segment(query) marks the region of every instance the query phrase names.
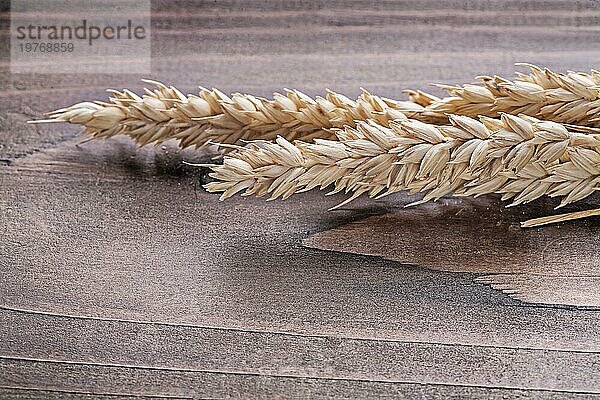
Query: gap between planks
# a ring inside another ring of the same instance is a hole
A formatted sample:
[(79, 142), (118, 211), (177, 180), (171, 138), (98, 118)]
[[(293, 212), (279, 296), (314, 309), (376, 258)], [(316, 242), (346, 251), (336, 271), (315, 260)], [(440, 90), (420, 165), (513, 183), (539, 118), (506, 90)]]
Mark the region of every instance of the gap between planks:
[(561, 348), (531, 347), (527, 346), (497, 346), (481, 344), (455, 343), (428, 341), (401, 340), (386, 338), (363, 337), (359, 336), (341, 336), (322, 334), (310, 334), (287, 331), (274, 331), (233, 327), (200, 325), (187, 323), (182, 323), (127, 319), (68, 314), (26, 309), (0, 305), (0, 310), (25, 314), (39, 315), (51, 317), (95, 321), (129, 323), (133, 324), (146, 325), (180, 327), (211, 330), (239, 332), (246, 333), (267, 334), (308, 338), (338, 339), (359, 341), (410, 344), (435, 345), (451, 347), (484, 348), (516, 350), (535, 351), (544, 351), (562, 353), (585, 354), (600, 354), (600, 350), (588, 350)]
[(504, 386), (471, 384), (440, 382), (430, 382), (406, 380), (380, 379), (354, 378), (349, 378), (330, 376), (317, 376), (285, 374), (269, 374), (254, 372), (248, 372), (228, 370), (181, 368), (160, 367), (140, 365), (133, 365), (110, 363), (98, 363), (74, 361), (4, 356), (0, 355), (0, 360), (24, 362), (88, 366), (110, 368), (118, 368), (170, 372), (182, 372), (227, 375), (265, 377), (287, 379), (302, 379), (318, 381), (355, 382), (409, 385), (425, 385), (445, 387), (479, 388), (484, 389), (516, 390), (527, 391), (542, 391), (556, 393), (597, 395), (600, 391), (576, 391), (538, 387)]

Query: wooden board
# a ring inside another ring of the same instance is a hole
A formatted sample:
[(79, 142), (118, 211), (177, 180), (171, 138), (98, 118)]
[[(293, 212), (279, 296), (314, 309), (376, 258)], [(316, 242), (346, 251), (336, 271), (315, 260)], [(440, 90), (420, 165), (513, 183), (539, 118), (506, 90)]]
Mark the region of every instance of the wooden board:
[[(522, 229), (519, 223), (537, 216), (555, 214), (556, 200), (544, 199), (527, 206), (506, 209), (504, 203), (489, 196), (477, 199), (445, 199), (440, 202), (394, 211), (384, 215), (372, 217), (309, 237), (302, 242), (310, 247), (332, 251), (339, 251), (369, 255), (445, 271), (479, 273), (476, 282), (487, 283), (517, 299), (531, 303), (572, 305), (600, 309), (600, 227), (598, 219), (581, 220), (533, 229)], [(576, 210), (593, 208), (600, 196), (592, 196), (571, 207)], [(397, 204), (410, 204), (406, 196), (396, 196)]]
[[(209, 161), (207, 152), (179, 151), (174, 143), (138, 149), (125, 138), (83, 145), (73, 126), (26, 126), (25, 121), (49, 110), (85, 100), (105, 97), (105, 87), (141, 89), (140, 77), (131, 75), (10, 75), (0, 74), (0, 201), (0, 398), (130, 398), (134, 397), (215, 398), (231, 397), (254, 398), (589, 398), (600, 397), (600, 311), (575, 306), (527, 304), (476, 281), (481, 270), (422, 250), (408, 264), (376, 257), (306, 248), (302, 241), (362, 220), (391, 221), (408, 214), (414, 224), (421, 209), (424, 228), (443, 209), (423, 207), (401, 214), (402, 196), (376, 201), (361, 199), (336, 212), (325, 211), (344, 198), (314, 192), (298, 195), (288, 201), (266, 203), (261, 199), (238, 198), (222, 203), (199, 188), (207, 171), (182, 165), (181, 161)], [(153, 3), (153, 77), (192, 92), (197, 84), (267, 96), (286, 87), (298, 88), (312, 95), (323, 94), (325, 86), (355, 97), (362, 86), (383, 96), (400, 97), (403, 88), (426, 89), (429, 82), (460, 83), (480, 74), (512, 74), (514, 62), (531, 61), (559, 69), (587, 69), (598, 65), (600, 46), (596, 24), (599, 11), (596, 2), (419, 2), (157, 2)], [(598, 228), (592, 220), (576, 226), (591, 236)], [(8, 71), (7, 42), (1, 42), (2, 70)], [(513, 226), (525, 208), (516, 208), (504, 226)], [(564, 243), (561, 248), (579, 268), (575, 253)], [(597, 259), (593, 248), (588, 248), (584, 262)], [(449, 207), (469, 207), (470, 203), (447, 201)], [(543, 212), (552, 204), (542, 201), (534, 212)], [(0, 15), (5, 34), (9, 14)], [(510, 238), (520, 236), (519, 230), (510, 230)]]

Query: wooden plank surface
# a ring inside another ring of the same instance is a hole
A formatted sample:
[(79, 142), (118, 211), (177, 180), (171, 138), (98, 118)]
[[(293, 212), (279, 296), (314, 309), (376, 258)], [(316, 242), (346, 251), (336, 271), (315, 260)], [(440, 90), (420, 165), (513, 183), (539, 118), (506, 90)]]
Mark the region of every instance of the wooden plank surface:
[[(398, 212), (405, 199), (401, 195), (376, 201), (361, 199), (342, 210), (326, 212), (344, 196), (323, 197), (321, 193), (306, 193), (281, 203), (241, 197), (222, 203), (198, 187), (206, 178), (206, 170), (185, 166), (181, 161), (207, 161), (210, 153), (178, 150), (175, 144), (138, 149), (125, 138), (83, 145), (73, 126), (26, 126), (25, 121), (46, 111), (83, 100), (105, 98), (105, 87), (141, 89), (140, 77), (131, 75), (0, 75), (0, 174), (0, 398), (113, 398), (118, 397), (241, 398), (600, 398), (600, 311), (594, 308), (523, 303), (476, 281), (482, 270), (453, 273), (417, 261), (433, 257), (415, 250), (408, 265), (382, 258), (307, 248), (302, 243), (307, 237), (370, 218), (389, 218), (389, 211)], [(286, 87), (298, 88), (312, 95), (323, 94), (325, 86), (355, 97), (362, 86), (377, 94), (399, 98), (404, 87), (426, 89), (429, 82), (461, 83), (481, 74), (501, 73), (511, 77), (515, 61), (535, 62), (560, 70), (587, 70), (598, 65), (600, 53), (597, 24), (600, 11), (596, 2), (541, 1), (359, 2), (153, 2), (153, 77), (191, 92), (198, 85), (267, 96)], [(424, 219), (438, 214), (445, 205), (422, 207)], [(7, 43), (3, 40), (1, 69), (8, 71)], [(587, 243), (590, 258), (598, 242)], [(0, 15), (5, 33), (9, 14)]]
[[(579, 220), (536, 229), (521, 229), (520, 223), (530, 218), (555, 213), (556, 200), (546, 198), (523, 207), (509, 207), (494, 196), (475, 199), (450, 198), (417, 207), (400, 209), (383, 215), (375, 216), (310, 236), (303, 241), (305, 245), (323, 250), (338, 251), (376, 256), (444, 271), (479, 273), (476, 282), (487, 283), (517, 299), (531, 303), (555, 305), (559, 304), (600, 309), (600, 252), (600, 225), (597, 219)], [(570, 207), (572, 211), (590, 209), (598, 203), (600, 196), (593, 195)], [(411, 196), (395, 196), (398, 204), (411, 204)]]

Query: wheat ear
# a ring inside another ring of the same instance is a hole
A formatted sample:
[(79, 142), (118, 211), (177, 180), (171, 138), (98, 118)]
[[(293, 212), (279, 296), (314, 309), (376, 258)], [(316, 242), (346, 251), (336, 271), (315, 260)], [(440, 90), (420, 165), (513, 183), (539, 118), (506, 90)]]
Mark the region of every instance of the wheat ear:
[(310, 98), (298, 90), (287, 90), (285, 95), (275, 93), (273, 101), (244, 94), (234, 94), (230, 97), (216, 89), (210, 90), (201, 88), (199, 96), (182, 94), (178, 89), (153, 81), (144, 81), (156, 85), (154, 90), (145, 89), (145, 95), (139, 96), (129, 90), (119, 91), (111, 90), (110, 102), (84, 102), (48, 113), (48, 119), (31, 121), (35, 123), (56, 122), (66, 122), (85, 126), (84, 132), (96, 138), (109, 138), (116, 135), (127, 135), (141, 145), (152, 143), (158, 144), (170, 139), (179, 139), (181, 147), (195, 146), (199, 147), (211, 142), (233, 144), (255, 139), (274, 140), (278, 135), (290, 140), (300, 139), (306, 141), (316, 138), (335, 138), (328, 128), (353, 125), (355, 120), (373, 119), (385, 125), (389, 120), (403, 116), (396, 109), (418, 111), (422, 106), (409, 102), (399, 102), (374, 96), (365, 90), (355, 101), (329, 90), (325, 97)]
[(323, 97), (311, 98), (298, 91), (288, 90), (285, 95), (275, 93), (273, 101), (237, 93), (229, 97), (216, 89), (210, 90), (202, 88), (199, 95), (185, 95), (175, 88), (153, 81), (145, 81), (156, 86), (154, 90), (145, 89), (145, 95), (139, 96), (127, 89), (122, 92), (111, 90), (110, 102), (85, 102), (49, 113), (47, 119), (33, 122), (66, 122), (83, 125), (86, 132), (94, 138), (108, 138), (119, 134), (127, 135), (141, 145), (152, 143), (158, 144), (170, 139), (179, 139), (181, 147), (195, 146), (199, 147), (211, 142), (233, 144), (256, 139), (272, 140), (279, 135), (289, 140), (298, 139), (308, 141), (317, 138), (335, 138), (328, 129), (353, 124), (355, 120), (373, 119), (383, 125), (405, 114), (425, 122), (438, 123), (447, 122), (447, 114), (474, 116), (482, 115), (497, 116), (503, 112), (514, 114), (522, 113), (553, 121), (600, 127), (600, 120), (597, 116), (600, 109), (600, 73), (592, 71), (591, 75), (573, 72), (563, 75), (531, 65), (531, 74), (519, 74), (514, 82), (498, 77), (482, 77), (482, 85), (465, 85), (460, 87), (437, 85), (448, 90), (450, 96), (441, 99), (423, 92), (408, 90), (410, 101), (400, 101), (377, 97), (365, 91), (355, 100), (330, 91)]
[(562, 198), (559, 207), (583, 199), (600, 188), (600, 135), (569, 131), (560, 124), (524, 116), (520, 117), (505, 114), (499, 119), (482, 117), (478, 120), (462, 116), (450, 116), (451, 126), (437, 126), (406, 118), (391, 122), (389, 128), (372, 121), (360, 122), (355, 126), (336, 131), (338, 141), (318, 139), (311, 143), (297, 141), (294, 145), (281, 136), (274, 143), (264, 141), (252, 142), (246, 147), (241, 147), (224, 158), (223, 165), (211, 165), (211, 176), (218, 180), (204, 185), (209, 192), (223, 192), (221, 199), (225, 199), (243, 190), (243, 195), (270, 196), (270, 200), (318, 187), (323, 188), (334, 185), (333, 193), (344, 191), (354, 193), (342, 205), (364, 193), (379, 197), (398, 191), (405, 190), (412, 194), (424, 192), (423, 199), (413, 204), (434, 200), (446, 195), (463, 196), (479, 196), (490, 193), (502, 193), (502, 200), (513, 199), (511, 205), (527, 203), (545, 195)]
[(461, 86), (435, 85), (448, 91), (450, 96), (440, 99), (422, 92), (408, 91), (412, 101), (423, 108), (415, 113), (405, 109), (410, 117), (436, 123), (447, 120), (447, 114), (456, 114), (474, 117), (481, 115), (496, 117), (502, 113), (517, 115), (521, 113), (543, 119), (563, 123), (594, 127), (600, 127), (600, 72), (592, 70), (590, 74), (575, 72), (561, 74), (529, 64), (521, 64), (530, 67), (530, 74), (517, 73), (517, 78), (513, 81), (496, 76), (492, 77), (486, 76), (479, 77), (481, 81), (480, 85), (468, 84)]

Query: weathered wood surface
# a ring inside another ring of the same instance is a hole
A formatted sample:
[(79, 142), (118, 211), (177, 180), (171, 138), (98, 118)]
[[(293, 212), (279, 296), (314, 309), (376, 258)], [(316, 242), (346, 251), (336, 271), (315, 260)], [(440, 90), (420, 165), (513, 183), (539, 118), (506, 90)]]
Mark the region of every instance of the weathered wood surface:
[[(375, 216), (331, 230), (315, 234), (302, 242), (308, 246), (320, 249), (370, 255), (444, 271), (477, 273), (486, 275), (477, 277), (476, 281), (489, 284), (520, 300), (540, 304), (562, 304), (600, 309), (600, 225), (597, 219), (581, 220), (534, 229), (521, 229), (520, 222), (543, 214), (556, 213), (552, 209), (557, 202), (551, 199), (542, 199), (524, 207), (505, 208), (506, 204), (491, 196), (475, 199), (444, 199), (438, 202)], [(577, 210), (594, 208), (600, 196), (592, 196), (570, 207)], [(396, 196), (397, 204), (410, 204), (409, 196)]]
[[(174, 144), (138, 150), (126, 139), (80, 144), (74, 126), (29, 126), (23, 122), (50, 109), (93, 98), (105, 98), (104, 87), (141, 88), (138, 76), (0, 75), (0, 156), (6, 165), (0, 166), (0, 398), (156, 397), (331, 398), (417, 397), (424, 398), (600, 398), (600, 312), (594, 309), (523, 303), (474, 280), (481, 270), (456, 274), (373, 257), (310, 249), (301, 244), (306, 238), (356, 221), (400, 211), (401, 197), (372, 201), (362, 199), (341, 211), (325, 212), (344, 196), (323, 197), (318, 193), (306, 193), (281, 203), (240, 197), (224, 203), (198, 188), (206, 171), (184, 166), (180, 162), (208, 160), (206, 152), (178, 151)], [(400, 97), (403, 87), (426, 89), (429, 82), (462, 83), (479, 74), (512, 74), (514, 62), (531, 61), (562, 70), (596, 67), (600, 54), (597, 25), (600, 13), (596, 2), (435, 2), (406, 1), (400, 2), (337, 2), (331, 3), (283, 2), (155, 3), (153, 77), (190, 91), (198, 84), (266, 96), (287, 86), (315, 95), (327, 87), (355, 96), (361, 86), (384, 96)], [(409, 216), (422, 211), (424, 219), (443, 212), (443, 205), (414, 208)], [(3, 69), (7, 69), (7, 44), (2, 41)], [(597, 222), (589, 221), (581, 229), (597, 229)], [(9, 15), (0, 16), (4, 27)]]

